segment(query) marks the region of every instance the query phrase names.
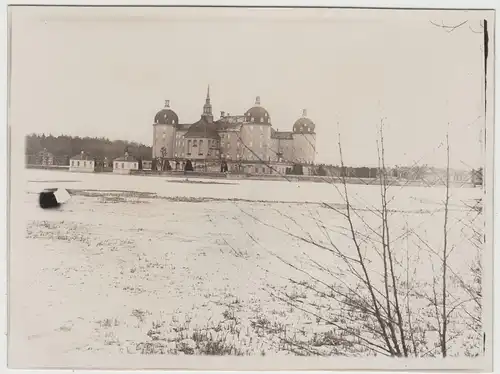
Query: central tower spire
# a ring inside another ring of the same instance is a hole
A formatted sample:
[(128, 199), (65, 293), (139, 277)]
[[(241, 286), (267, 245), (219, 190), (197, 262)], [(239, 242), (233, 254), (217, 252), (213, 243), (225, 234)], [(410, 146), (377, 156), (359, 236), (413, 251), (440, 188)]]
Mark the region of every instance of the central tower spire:
[(206, 100), (205, 104), (203, 108), (203, 118), (204, 116), (207, 120), (212, 121), (213, 119), (212, 108), (210, 96), (210, 85), (208, 85), (207, 92)]

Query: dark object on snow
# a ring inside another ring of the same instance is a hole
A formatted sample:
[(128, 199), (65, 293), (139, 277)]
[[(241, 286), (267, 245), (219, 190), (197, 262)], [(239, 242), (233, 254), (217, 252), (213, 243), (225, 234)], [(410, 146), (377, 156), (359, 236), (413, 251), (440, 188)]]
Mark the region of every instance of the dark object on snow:
[(191, 161), (189, 160), (187, 160), (185, 164), (184, 172), (185, 171), (193, 171), (193, 167)]
[(58, 208), (62, 204), (69, 200), (71, 197), (67, 190), (63, 189), (48, 189), (40, 193), (39, 198), (39, 204), (42, 209)]
[(54, 193), (54, 191), (44, 191), (40, 193), (39, 198), (39, 204), (42, 209), (45, 209), (56, 208), (60, 206), (60, 203), (58, 202)]

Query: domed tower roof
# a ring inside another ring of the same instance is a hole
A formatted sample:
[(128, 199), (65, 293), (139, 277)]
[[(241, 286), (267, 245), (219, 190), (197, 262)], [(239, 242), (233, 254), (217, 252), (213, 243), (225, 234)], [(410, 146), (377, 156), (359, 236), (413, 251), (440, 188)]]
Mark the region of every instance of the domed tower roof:
[(307, 111), (305, 108), (303, 111), (302, 117), (300, 118), (294, 123), (293, 130), (294, 133), (314, 133), (315, 131), (315, 125), (313, 121), (307, 117)]
[(177, 126), (179, 122), (178, 115), (171, 109), (170, 108), (170, 102), (169, 100), (165, 100), (165, 107), (156, 114), (154, 118), (154, 124), (157, 125), (157, 124), (162, 125), (172, 125)]
[(255, 106), (246, 111), (244, 115), (245, 117), (245, 121), (255, 123), (261, 123), (270, 124), (271, 122), (270, 116), (267, 110), (260, 105), (260, 98), (258, 95), (255, 102)]

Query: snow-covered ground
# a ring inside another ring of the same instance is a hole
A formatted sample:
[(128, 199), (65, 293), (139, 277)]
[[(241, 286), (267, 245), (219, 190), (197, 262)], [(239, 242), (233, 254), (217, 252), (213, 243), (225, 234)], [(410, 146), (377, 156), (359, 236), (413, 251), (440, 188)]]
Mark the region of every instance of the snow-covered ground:
[[(354, 347), (347, 337), (343, 342), (337, 324), (356, 327), (360, 317), (346, 311), (336, 312), (337, 303), (325, 293), (329, 286), (345, 282), (354, 287), (355, 280), (336, 251), (355, 257), (355, 247), (344, 215), (345, 203), (339, 190), (342, 186), (323, 183), (294, 183), (283, 181), (210, 180), (72, 173), (59, 171), (25, 170), (25, 184), (11, 187), (24, 191), (24, 200), (13, 206), (25, 227), (24, 238), (17, 238), (10, 254), (10, 349), (22, 352), (23, 357), (53, 357), (85, 351), (131, 354), (162, 353), (189, 354), (254, 354), (265, 355), (294, 353), (357, 355), (370, 353)], [(443, 247), (444, 188), (396, 187), (389, 189), (391, 242), (398, 260), (398, 280), (403, 288), (429, 295), (440, 263), (436, 254)], [(449, 263), (454, 275), (449, 275), (455, 321), (450, 328), (456, 336), (450, 343), (451, 354), (462, 354), (479, 344), (478, 334), (464, 316), (475, 313), (460, 282), (473, 283), (471, 269), (478, 253), (473, 244), (475, 230), (481, 231), (481, 216), (473, 206), (481, 196), (480, 188), (451, 189), (448, 230)], [(370, 232), (379, 230), (380, 218), (372, 210), (380, 206), (380, 189), (376, 186), (349, 185), (350, 204), (356, 209), (353, 221), (360, 238), (373, 237)], [(425, 297), (410, 296), (408, 291), (409, 311), (422, 317), (422, 345), (433, 345), (432, 316)], [(38, 194), (43, 188), (69, 188), (73, 198), (58, 210), (41, 210), (37, 204)], [(378, 288), (382, 266), (371, 240), (360, 240), (368, 261), (368, 270)]]

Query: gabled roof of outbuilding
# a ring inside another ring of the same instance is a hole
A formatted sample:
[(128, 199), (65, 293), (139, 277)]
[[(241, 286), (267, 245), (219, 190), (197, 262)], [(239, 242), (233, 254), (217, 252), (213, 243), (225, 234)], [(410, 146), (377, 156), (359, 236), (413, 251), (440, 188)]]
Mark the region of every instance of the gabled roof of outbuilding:
[(71, 157), (71, 160), (83, 160), (94, 161), (94, 156), (93, 158), (90, 154), (83, 152)]
[(137, 162), (137, 159), (133, 156), (129, 155), (127, 156), (122, 156), (115, 159), (114, 160), (114, 161), (129, 162)]

